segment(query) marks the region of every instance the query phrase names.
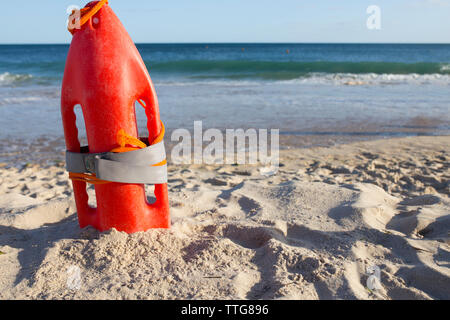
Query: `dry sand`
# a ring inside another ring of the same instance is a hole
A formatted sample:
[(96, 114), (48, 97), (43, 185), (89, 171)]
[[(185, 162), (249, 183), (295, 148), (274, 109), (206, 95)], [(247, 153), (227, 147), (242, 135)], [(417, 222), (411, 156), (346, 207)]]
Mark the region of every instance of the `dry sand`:
[[(79, 229), (72, 197), (72, 190), (63, 166), (44, 168), (32, 165), (19, 169), (2, 166), (0, 173), (0, 299), (333, 299), (450, 299), (450, 242), (449, 155), (450, 137), (413, 137), (356, 143), (329, 148), (285, 150), (281, 152), (281, 168), (275, 176), (263, 176), (271, 171), (254, 166), (169, 166), (169, 177), (172, 224), (171, 230), (152, 230), (129, 235), (113, 230), (101, 234), (92, 228)], [(367, 289), (367, 267), (378, 266), (381, 272), (381, 288), (376, 291)], [(81, 282), (68, 282), (74, 275), (79, 269)]]

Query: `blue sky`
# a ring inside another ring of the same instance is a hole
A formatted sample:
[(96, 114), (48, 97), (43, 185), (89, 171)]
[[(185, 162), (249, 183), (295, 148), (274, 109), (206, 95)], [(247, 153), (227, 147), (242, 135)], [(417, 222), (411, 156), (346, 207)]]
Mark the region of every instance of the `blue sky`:
[[(135, 42), (167, 43), (180, 42), (376, 42), (419, 42), (450, 43), (450, 0), (278, 0), (192, 0), (188, 1), (170, 0), (161, 1), (149, 0), (110, 0), (110, 5), (122, 21)], [(71, 37), (65, 27), (66, 9), (70, 4), (84, 6), (88, 1), (70, 0), (25, 0), (20, 3), (16, 1), (2, 1), (0, 37), (0, 43), (70, 43)], [(378, 5), (381, 10), (381, 30), (367, 30), (366, 23), (368, 16), (366, 10), (369, 5)]]

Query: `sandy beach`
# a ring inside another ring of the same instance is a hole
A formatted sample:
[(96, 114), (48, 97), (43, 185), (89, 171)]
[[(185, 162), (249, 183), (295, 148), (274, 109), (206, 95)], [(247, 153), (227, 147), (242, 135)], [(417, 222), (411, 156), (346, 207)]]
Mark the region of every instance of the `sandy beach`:
[[(114, 230), (100, 233), (90, 227), (79, 229), (71, 186), (63, 163), (46, 168), (33, 163), (19, 168), (4, 163), (0, 171), (0, 299), (450, 299), (450, 203), (449, 136), (386, 139), (328, 147), (281, 150), (280, 167), (276, 174), (265, 168), (247, 165), (169, 165), (169, 183), (172, 225), (171, 230), (151, 230), (130, 235)], [(381, 287), (372, 291), (366, 286), (370, 267), (379, 267)], [(69, 281), (75, 270), (80, 273), (77, 285)], [(95, 206), (94, 190), (90, 188), (90, 203)]]

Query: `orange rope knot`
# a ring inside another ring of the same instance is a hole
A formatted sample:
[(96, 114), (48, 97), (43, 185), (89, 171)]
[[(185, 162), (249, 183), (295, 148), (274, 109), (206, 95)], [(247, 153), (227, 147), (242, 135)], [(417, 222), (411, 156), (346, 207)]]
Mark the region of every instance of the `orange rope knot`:
[[(147, 145), (139, 139), (135, 138), (128, 134), (122, 129), (120, 129), (117, 135), (117, 142), (120, 146), (117, 148), (112, 149), (111, 152), (116, 152), (118, 153), (131, 151), (147, 147)], [(126, 147), (126, 145), (136, 146), (134, 147)]]

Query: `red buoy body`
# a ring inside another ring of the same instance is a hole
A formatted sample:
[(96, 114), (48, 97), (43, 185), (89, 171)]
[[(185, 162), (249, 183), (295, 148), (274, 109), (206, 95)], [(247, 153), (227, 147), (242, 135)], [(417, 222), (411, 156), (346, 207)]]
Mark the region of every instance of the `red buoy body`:
[[(67, 151), (80, 152), (80, 145), (74, 109), (75, 105), (81, 105), (85, 123), (90, 153), (108, 152), (117, 146), (117, 132), (122, 129), (131, 136), (138, 137), (135, 109), (135, 102), (139, 99), (145, 102), (146, 107), (147, 125), (150, 141), (156, 138), (162, 130), (157, 97), (150, 77), (143, 61), (136, 47), (125, 29), (110, 7), (106, 4), (79, 29), (74, 32), (66, 63), (62, 87), (61, 108)], [(170, 223), (167, 184), (155, 185), (156, 202), (152, 204), (147, 203), (144, 185), (140, 184), (111, 183), (95, 185), (97, 207), (93, 208), (88, 205), (87, 183), (82, 181), (73, 181), (74, 192), (80, 227), (91, 226), (101, 231), (112, 228), (129, 233), (155, 228), (168, 228)], [(86, 6), (93, 6), (97, 2), (92, 2)]]

